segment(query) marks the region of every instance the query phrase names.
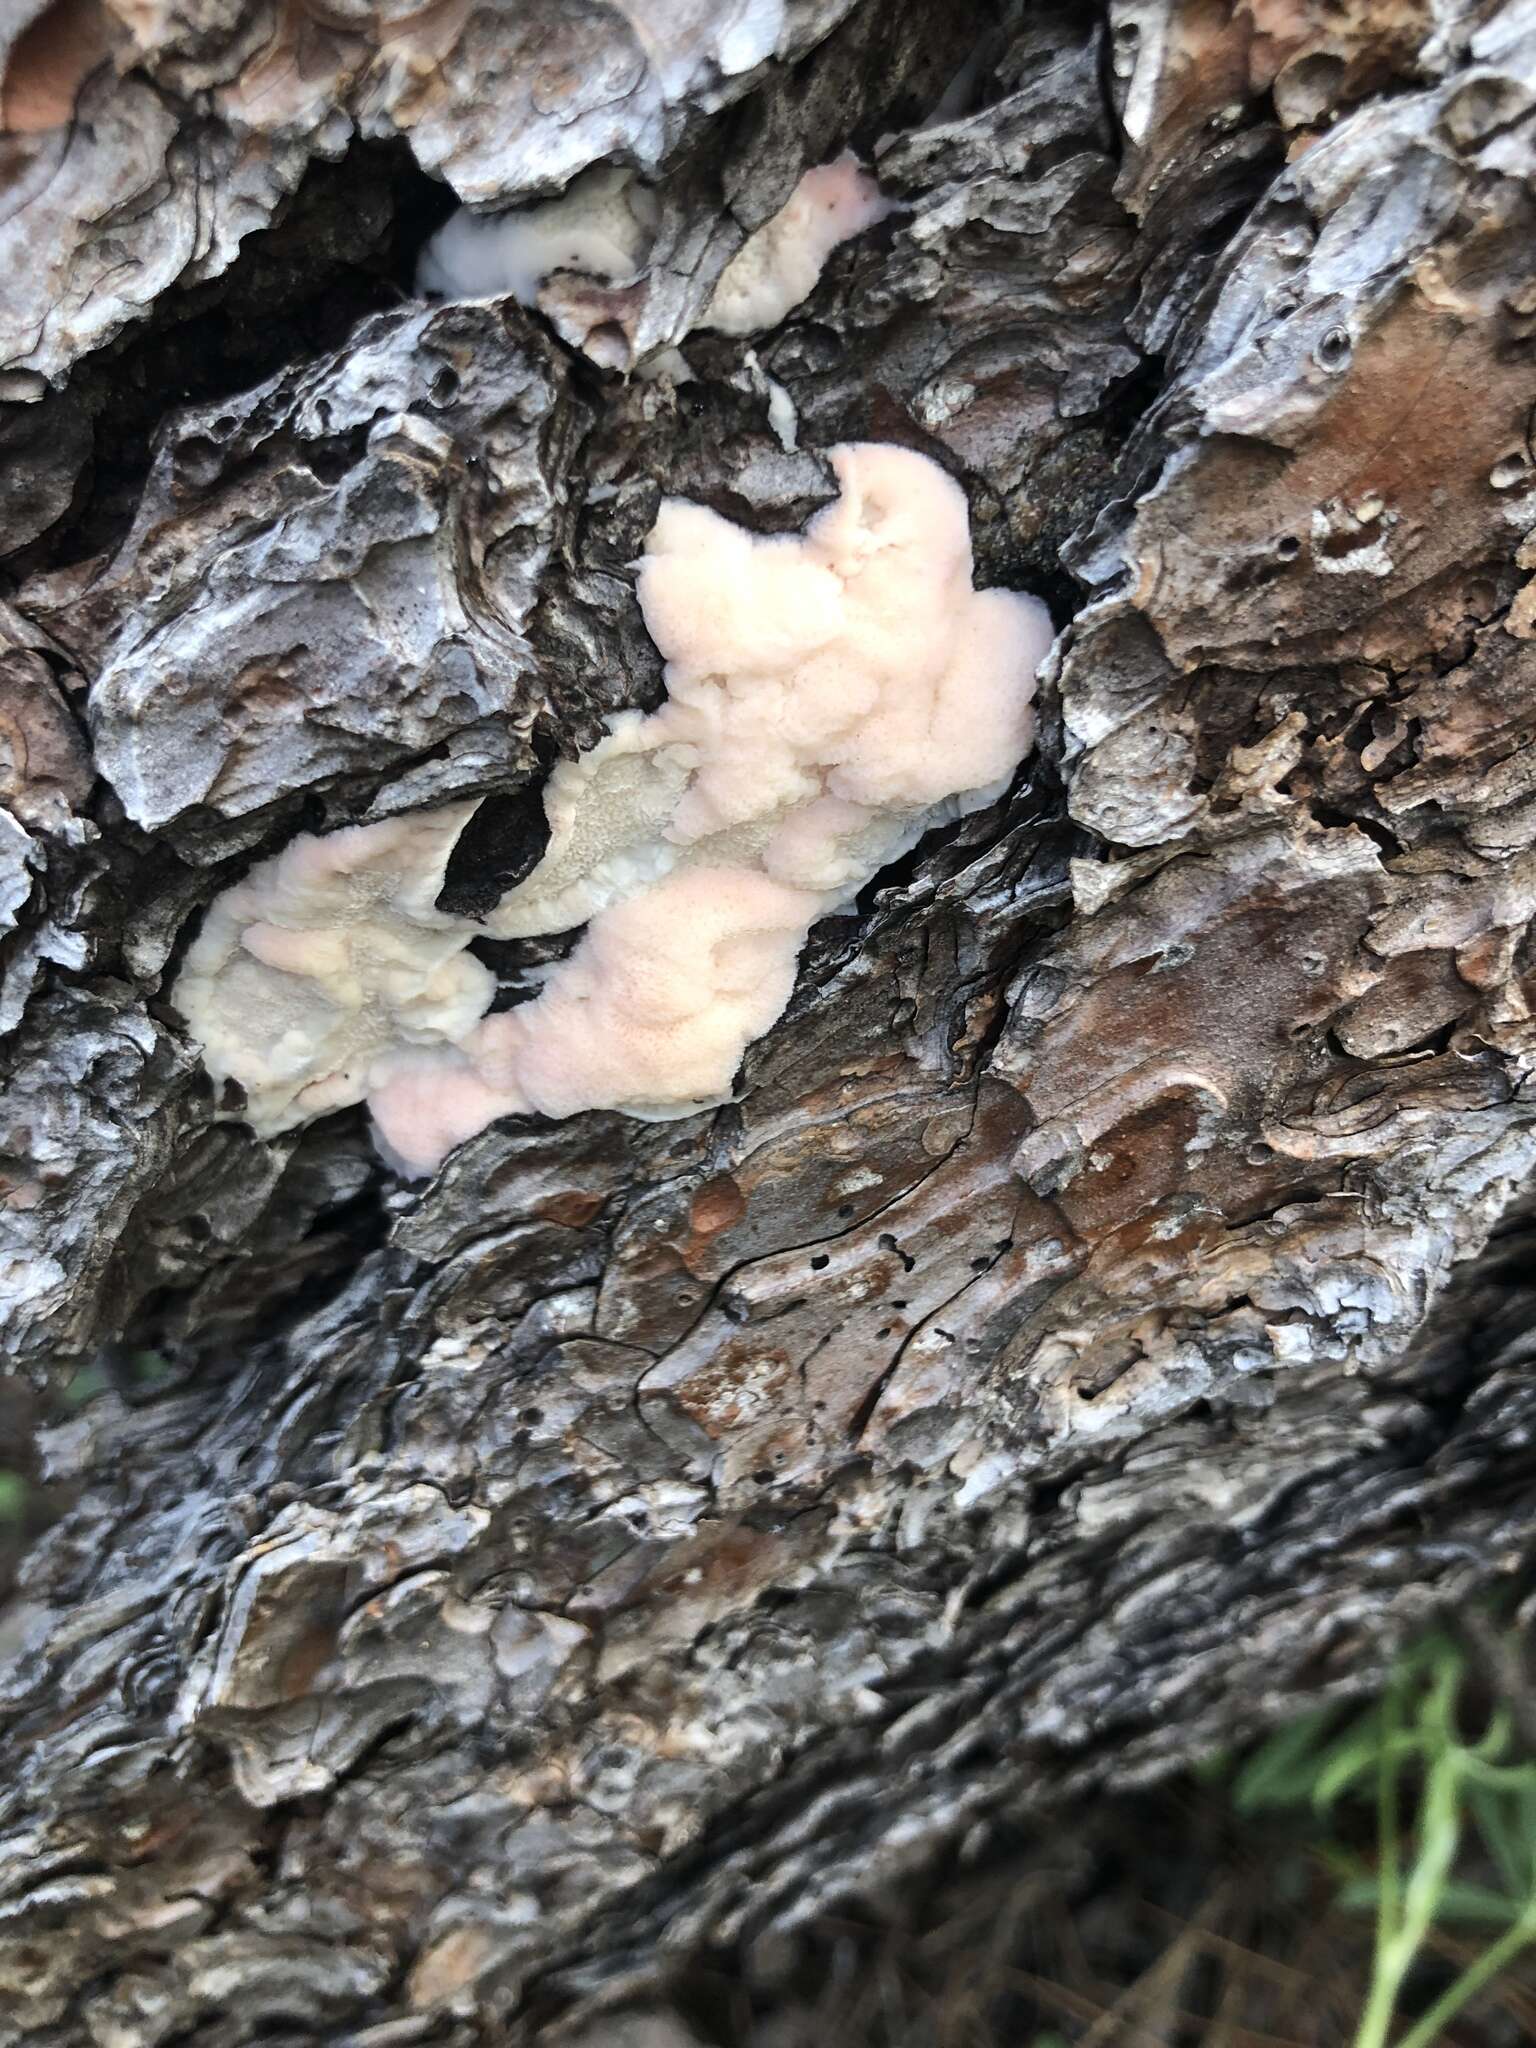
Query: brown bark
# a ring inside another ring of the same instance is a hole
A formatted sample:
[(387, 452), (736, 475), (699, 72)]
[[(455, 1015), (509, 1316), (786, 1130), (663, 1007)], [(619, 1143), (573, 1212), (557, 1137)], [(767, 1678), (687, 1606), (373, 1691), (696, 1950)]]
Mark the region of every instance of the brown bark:
[[(3, 68), (0, 922), (8, 1364), (55, 1403), (37, 1454), (62, 1515), (26, 1556), (0, 1627), (0, 2044), (490, 2043), (584, 2022), (698, 1944), (768, 1944), (828, 1903), (1084, 1791), (1141, 1780), (1363, 1681), (1429, 1611), (1517, 1575), (1533, 1531), (1530, 1229), (1536, 820), (1536, 368), (1536, 34), (1519, 4), (1147, 0), (1090, 8), (797, 0), (780, 10), (628, 0), (384, 10), (56, 3), (23, 10)], [(488, 1130), (421, 1187), (393, 1179), (352, 1111), (267, 1143), (223, 1115), (167, 994), (202, 905), (292, 834), (484, 792), (450, 878), (459, 908), (495, 898), (500, 854), (552, 759), (661, 686), (626, 575), (664, 491), (688, 494), (762, 530), (791, 529), (830, 493), (818, 450), (847, 437), (903, 441), (943, 460), (970, 493), (980, 581), (1046, 595), (1059, 625), (1038, 750), (1007, 799), (924, 845), (809, 943), (793, 1007), (749, 1057), (736, 1106), (674, 1125), (597, 1114)], [(692, 383), (618, 378), (580, 353), (592, 303), (424, 305), (408, 296), (415, 251), (452, 199), (510, 205), (613, 155), (658, 185), (662, 223), (649, 279), (603, 311), (639, 356), (685, 340)], [(748, 349), (692, 330), (730, 253), (812, 164), (852, 144), (903, 210), (837, 254), (812, 299)], [(794, 401), (799, 451), (769, 431), (765, 375)]]

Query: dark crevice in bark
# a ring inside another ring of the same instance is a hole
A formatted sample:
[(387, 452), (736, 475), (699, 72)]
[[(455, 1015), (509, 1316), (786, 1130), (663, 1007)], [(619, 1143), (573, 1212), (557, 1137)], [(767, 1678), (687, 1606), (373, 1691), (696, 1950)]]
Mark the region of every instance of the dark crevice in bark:
[(116, 545), (132, 519), (161, 423), (177, 405), (205, 404), (249, 389), (282, 368), (337, 348), (366, 315), (396, 305), (412, 288), (416, 257), (422, 242), (453, 205), (452, 193), (417, 170), (404, 144), (355, 141), (339, 161), (313, 163), (277, 221), (248, 235), (230, 269), (216, 279), (182, 288), (157, 302), (149, 317), (75, 367), (62, 402), (89, 426), (90, 448), (68, 513), (6, 565), (14, 578), (83, 561)]

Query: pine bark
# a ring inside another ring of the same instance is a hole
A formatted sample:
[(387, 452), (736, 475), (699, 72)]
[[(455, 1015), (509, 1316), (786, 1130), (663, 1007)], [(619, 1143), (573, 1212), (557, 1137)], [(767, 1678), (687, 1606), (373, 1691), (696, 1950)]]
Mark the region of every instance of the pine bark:
[[(235, 0), (21, 0), (4, 55), (0, 241), (0, 1053), (6, 1369), (42, 1422), (11, 1450), (52, 1504), (0, 1617), (0, 2045), (492, 2044), (577, 2030), (702, 1947), (765, 1955), (821, 1910), (1100, 1789), (1143, 1782), (1369, 1679), (1435, 1611), (1517, 1588), (1536, 1528), (1536, 1028), (1536, 195), (1536, 17), (1517, 0), (1012, 5), (999, 0), (547, 0), (310, 12)], [(1041, 744), (1005, 800), (927, 842), (811, 939), (791, 1010), (749, 1056), (735, 1106), (671, 1126), (599, 1114), (490, 1129), (423, 1185), (392, 1177), (354, 1111), (262, 1143), (216, 1098), (168, 994), (203, 905), (295, 833), (483, 795), (449, 876), (456, 908), (493, 902), (550, 762), (662, 687), (628, 570), (666, 492), (788, 531), (832, 494), (819, 450), (849, 438), (896, 440), (940, 459), (969, 492), (980, 581), (1045, 595), (1061, 633), (1043, 682)], [(431, 307), (411, 296), (415, 253), (452, 204), (513, 205), (606, 158), (634, 164), (663, 203), (650, 276), (625, 291)], [(836, 255), (811, 299), (753, 347), (696, 329), (719, 270), (811, 165), (853, 146), (899, 210)], [(691, 380), (622, 378), (582, 352), (599, 325), (637, 356), (681, 345)], [(797, 449), (772, 431), (769, 378), (796, 408)]]

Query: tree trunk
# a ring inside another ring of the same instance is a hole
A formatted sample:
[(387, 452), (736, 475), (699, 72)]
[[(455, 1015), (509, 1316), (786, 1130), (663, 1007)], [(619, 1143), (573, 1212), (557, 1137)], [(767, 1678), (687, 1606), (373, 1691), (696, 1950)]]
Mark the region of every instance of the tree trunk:
[[(645, 1990), (698, 1944), (768, 1945), (828, 1904), (1089, 1789), (1139, 1782), (1367, 1679), (1435, 1606), (1511, 1580), (1532, 1538), (1536, 913), (1536, 24), (1520, 1), (1127, 0), (1103, 10), (991, 0), (512, 0), (410, 10), (18, 0), (4, 73), (3, 378), (3, 1157), (10, 1370), (40, 1404), (35, 1470), (59, 1516), (22, 1559), (0, 1641), (0, 2043), (507, 2043)], [(941, 460), (969, 494), (979, 582), (1044, 595), (1057, 625), (1036, 752), (1006, 799), (934, 835), (810, 939), (791, 1009), (751, 1053), (733, 1106), (672, 1124), (602, 1113), (495, 1125), (420, 1184), (392, 1175), (356, 1109), (262, 1141), (215, 1094), (169, 994), (203, 906), (294, 834), (484, 795), (448, 872), (461, 907), (501, 893), (504, 845), (552, 762), (661, 689), (628, 572), (666, 492), (787, 532), (832, 494), (819, 451), (846, 439), (897, 441)], [(633, 165), (661, 201), (650, 274), (626, 289), (431, 306), (411, 296), (417, 250), (452, 205), (524, 202), (606, 158)], [(898, 210), (835, 254), (812, 297), (750, 344), (698, 326), (724, 263), (810, 166), (852, 146)], [(681, 345), (691, 376), (624, 376), (591, 360), (598, 331), (638, 364)], [(775, 385), (795, 408), (797, 449), (769, 424)]]

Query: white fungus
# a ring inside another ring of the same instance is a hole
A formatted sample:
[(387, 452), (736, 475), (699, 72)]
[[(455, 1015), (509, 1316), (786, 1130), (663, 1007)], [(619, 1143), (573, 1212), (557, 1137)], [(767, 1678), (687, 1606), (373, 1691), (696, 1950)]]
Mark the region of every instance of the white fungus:
[(702, 325), (730, 335), (745, 335), (773, 327), (812, 292), (833, 249), (887, 216), (893, 208), (850, 151), (803, 174), (785, 206), (747, 240), (721, 276)]
[(453, 1040), (478, 1023), (494, 993), (494, 978), (466, 949), (466, 924), (434, 910), (449, 853), (476, 806), (470, 802), (319, 836), (304, 834), (212, 902), (174, 990), (174, 999), (204, 1048), (205, 1063), (216, 1080), (237, 1079), (247, 1098), (244, 1115), (260, 1135), (271, 1135), (363, 1097), (373, 1061), (407, 1043)]
[[(598, 1106), (659, 1119), (727, 1100), (743, 1054), (785, 1008), (807, 931), (935, 823), (978, 807), (1003, 789), (1031, 744), (1034, 673), (1052, 637), (1044, 606), (1020, 594), (974, 591), (966, 498), (936, 463), (898, 447), (856, 443), (830, 451), (842, 493), (801, 534), (761, 538), (686, 500), (663, 503), (641, 563), (637, 590), (646, 626), (666, 660), (667, 701), (653, 714), (621, 713), (595, 749), (553, 771), (543, 798), (551, 835), (543, 860), (479, 925), (434, 909), (448, 854), (473, 805), (298, 840), (214, 902), (174, 993), (215, 1077), (239, 1081), (253, 1127), (267, 1134), (366, 1096), (387, 1149), (408, 1172), (430, 1172), (451, 1147), (498, 1117), (532, 1110), (557, 1118)], [(488, 1017), (492, 977), (465, 949), (472, 937), (544, 934), (587, 925), (574, 954), (547, 970), (535, 999)]]
[(437, 230), (422, 251), (417, 274), (418, 290), (454, 298), (511, 295), (524, 305), (535, 306), (542, 281), (557, 271), (573, 271), (612, 284), (635, 278), (649, 254), (659, 215), (655, 195), (628, 170), (604, 166), (580, 174), (555, 198), (495, 216), (477, 215), (460, 208)]
[[(602, 165), (580, 175), (557, 197), (499, 215), (476, 215), (461, 207), (429, 239), (418, 263), (418, 290), (452, 298), (511, 295), (527, 306), (537, 305), (542, 284), (557, 271), (569, 271), (613, 285), (635, 280), (648, 259), (659, 219), (658, 198), (628, 170)], [(701, 325), (741, 336), (774, 326), (813, 290), (833, 249), (893, 211), (874, 181), (847, 151), (835, 160), (805, 172), (784, 207), (745, 241), (720, 278)]]

